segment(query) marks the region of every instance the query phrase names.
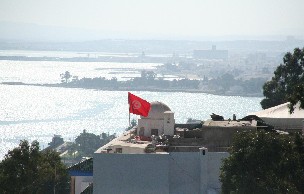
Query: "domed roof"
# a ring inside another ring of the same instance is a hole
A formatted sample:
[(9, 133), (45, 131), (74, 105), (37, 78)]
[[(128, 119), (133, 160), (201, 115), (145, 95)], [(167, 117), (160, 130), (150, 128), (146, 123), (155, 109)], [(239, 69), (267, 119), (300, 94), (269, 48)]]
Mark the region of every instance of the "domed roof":
[(156, 119), (164, 119), (164, 112), (169, 111), (171, 111), (171, 109), (165, 104), (161, 102), (156, 101), (154, 102), (149, 103), (151, 104), (151, 108), (147, 117), (142, 117), (141, 115), (141, 118)]

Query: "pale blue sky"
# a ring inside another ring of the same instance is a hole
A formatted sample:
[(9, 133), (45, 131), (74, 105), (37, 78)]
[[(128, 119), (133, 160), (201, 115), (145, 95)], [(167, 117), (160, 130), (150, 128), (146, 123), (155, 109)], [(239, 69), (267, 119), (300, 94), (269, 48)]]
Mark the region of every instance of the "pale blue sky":
[(224, 36), (231, 35), (250, 36), (273, 35), (287, 35), (304, 36), (304, 0), (106, 0), (4, 0), (0, 0), (0, 21), (7, 21), (31, 23), (45, 25), (68, 27), (74, 27), (100, 31), (125, 33), (131, 35), (171, 36), (176, 37), (183, 36), (187, 37), (196, 36)]

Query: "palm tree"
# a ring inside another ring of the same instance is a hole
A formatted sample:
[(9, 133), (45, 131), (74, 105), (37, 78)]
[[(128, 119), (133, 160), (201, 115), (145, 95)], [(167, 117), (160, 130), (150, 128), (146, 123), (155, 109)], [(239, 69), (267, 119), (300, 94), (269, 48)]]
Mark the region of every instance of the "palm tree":
[(60, 74), (62, 84), (63, 83), (68, 83), (69, 80), (72, 76), (69, 71), (67, 71), (63, 74)]

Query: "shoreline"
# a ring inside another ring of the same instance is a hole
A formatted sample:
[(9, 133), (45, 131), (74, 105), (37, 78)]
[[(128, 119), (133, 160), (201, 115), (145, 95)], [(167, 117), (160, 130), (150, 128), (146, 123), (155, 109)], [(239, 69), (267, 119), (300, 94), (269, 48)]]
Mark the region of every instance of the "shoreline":
[(30, 86), (49, 87), (68, 88), (90, 89), (96, 90), (107, 91), (140, 91), (159, 92), (175, 92), (194, 93), (201, 93), (213, 95), (224, 96), (230, 96), (249, 97), (258, 97), (256, 98), (263, 97), (262, 93), (261, 95), (253, 94), (246, 94), (248, 95), (240, 94), (228, 94), (216, 92), (209, 91), (205, 91), (194, 89), (171, 89), (151, 88), (147, 87), (143, 88), (144, 87), (131, 88), (133, 87), (127, 88), (122, 87), (118, 88), (112, 88), (106, 87), (102, 88), (96, 87), (84, 87), (73, 85), (66, 84), (62, 83), (52, 84), (34, 84), (19, 82), (1, 82), (0, 84), (5, 85), (17, 85)]

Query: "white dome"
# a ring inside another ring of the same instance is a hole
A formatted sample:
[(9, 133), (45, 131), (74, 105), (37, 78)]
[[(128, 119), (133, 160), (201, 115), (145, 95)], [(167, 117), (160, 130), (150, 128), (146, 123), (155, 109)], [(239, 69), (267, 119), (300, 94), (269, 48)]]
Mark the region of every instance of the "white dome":
[(154, 102), (149, 103), (151, 104), (151, 108), (147, 117), (140, 116), (142, 117), (140, 118), (153, 119), (164, 119), (164, 112), (169, 111), (171, 111), (171, 109), (165, 104), (161, 102), (156, 101)]

